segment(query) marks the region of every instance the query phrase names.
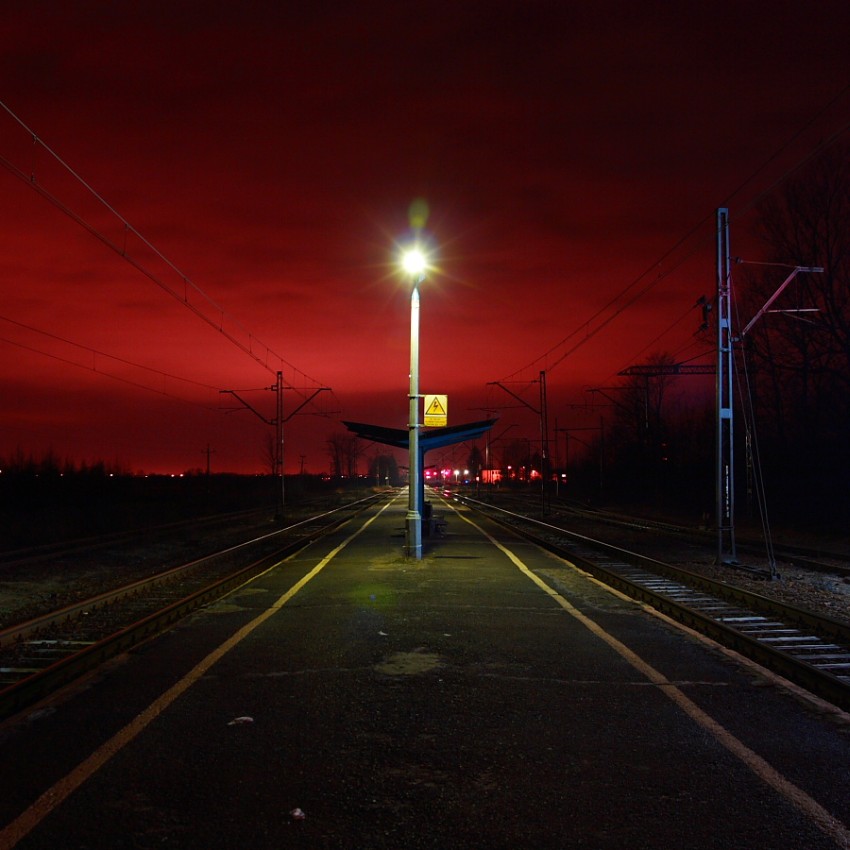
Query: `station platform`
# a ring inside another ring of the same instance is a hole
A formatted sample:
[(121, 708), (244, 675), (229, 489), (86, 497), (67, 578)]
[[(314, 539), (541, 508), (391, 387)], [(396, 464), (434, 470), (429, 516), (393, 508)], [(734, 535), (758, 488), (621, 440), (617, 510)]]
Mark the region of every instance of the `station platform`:
[(453, 503), (434, 498), (434, 513), (444, 519), (444, 533), (424, 538), (421, 562), (403, 557), (406, 495), (364, 514), (138, 649), (39, 710), (0, 727), (0, 850), (163, 848), (218, 850), (278, 848), (537, 849), (548, 848), (831, 849), (850, 846), (850, 718), (597, 583), (580, 570)]

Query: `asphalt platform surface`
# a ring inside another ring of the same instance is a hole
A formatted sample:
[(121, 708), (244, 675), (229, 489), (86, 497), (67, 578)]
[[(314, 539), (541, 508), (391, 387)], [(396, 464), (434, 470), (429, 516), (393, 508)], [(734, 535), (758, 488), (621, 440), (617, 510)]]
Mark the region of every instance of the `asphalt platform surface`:
[(163, 848), (263, 850), (267, 848), (535, 848), (831, 849), (848, 846), (850, 818), (850, 728), (847, 716), (803, 699), (779, 681), (597, 584), (577, 569), (435, 495), (433, 509), (447, 520), (444, 535), (426, 538), (421, 562), (403, 558), (405, 503), (403, 495), (382, 511), (373, 510), (120, 660), (61, 698), (0, 727), (0, 850)]

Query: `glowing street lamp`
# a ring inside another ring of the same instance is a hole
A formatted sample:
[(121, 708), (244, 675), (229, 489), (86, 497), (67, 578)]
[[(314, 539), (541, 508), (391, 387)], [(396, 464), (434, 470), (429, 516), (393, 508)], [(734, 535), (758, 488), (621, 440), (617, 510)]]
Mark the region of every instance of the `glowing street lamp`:
[(410, 355), (409, 412), (409, 489), (408, 510), (406, 518), (405, 553), (409, 558), (422, 559), (422, 522), (424, 489), (419, 448), (419, 319), (420, 308), (419, 285), (425, 280), (427, 268), (427, 257), (421, 249), (415, 246), (402, 253), (401, 266), (411, 281), (411, 332)]
[(427, 269), (427, 261), (424, 253), (419, 248), (415, 247), (404, 252), (402, 256), (402, 266), (405, 272), (410, 276), (414, 283), (414, 287), (425, 279), (425, 272)]

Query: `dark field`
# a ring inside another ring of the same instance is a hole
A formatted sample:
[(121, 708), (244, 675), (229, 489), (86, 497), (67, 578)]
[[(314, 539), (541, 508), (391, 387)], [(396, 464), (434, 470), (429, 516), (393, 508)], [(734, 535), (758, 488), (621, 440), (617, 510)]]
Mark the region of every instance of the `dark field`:
[[(277, 509), (281, 493), (280, 479), (271, 476), (203, 475), (179, 477), (153, 476), (148, 477), (93, 475), (36, 477), (2, 475), (0, 479), (0, 550), (4, 551), (125, 531), (132, 531), (229, 512), (267, 508), (272, 515)], [(315, 476), (293, 476), (284, 482), (287, 505), (332, 497), (336, 494), (364, 486), (362, 482), (331, 481)]]

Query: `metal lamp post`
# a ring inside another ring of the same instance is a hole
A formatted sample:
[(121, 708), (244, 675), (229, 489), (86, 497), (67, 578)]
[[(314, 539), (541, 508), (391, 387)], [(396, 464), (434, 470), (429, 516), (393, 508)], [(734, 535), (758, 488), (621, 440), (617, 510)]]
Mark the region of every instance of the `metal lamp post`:
[(402, 266), (411, 279), (411, 334), (410, 357), (409, 412), (409, 490), (408, 509), (406, 520), (405, 555), (418, 560), (422, 558), (422, 532), (423, 494), (421, 460), (419, 448), (419, 319), (420, 308), (419, 286), (425, 279), (427, 265), (425, 256), (419, 248), (413, 248), (403, 253)]

